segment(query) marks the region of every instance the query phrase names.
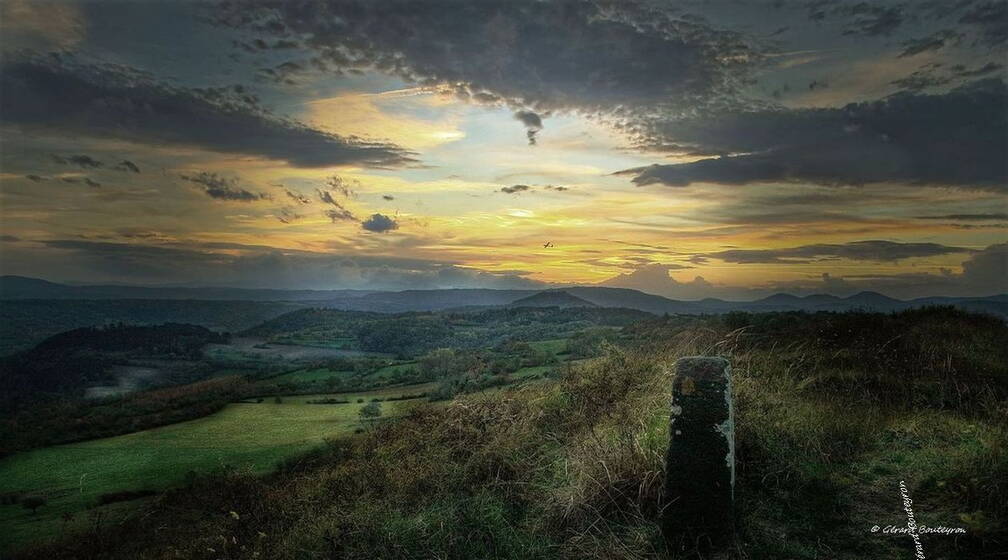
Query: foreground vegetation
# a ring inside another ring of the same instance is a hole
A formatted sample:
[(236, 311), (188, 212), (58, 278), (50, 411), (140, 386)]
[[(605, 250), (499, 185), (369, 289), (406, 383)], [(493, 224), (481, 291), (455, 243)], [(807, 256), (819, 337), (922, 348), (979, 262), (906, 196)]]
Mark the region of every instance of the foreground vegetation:
[(148, 500), (141, 512), (114, 523), (92, 523), (86, 530), (24, 552), (24, 557), (179, 558), (667, 558), (659, 527), (664, 466), (672, 362), (681, 355), (722, 354), (732, 361), (736, 400), (738, 478), (736, 508), (737, 545), (723, 555), (733, 558), (908, 558), (913, 548), (909, 537), (870, 532), (872, 525), (905, 525), (898, 485), (905, 480), (920, 524), (966, 528), (966, 535), (922, 537), (928, 557), (991, 556), (1008, 548), (1004, 527), (1008, 505), (1008, 424), (1008, 329), (1000, 320), (947, 309), (930, 309), (896, 314), (739, 314), (716, 318), (661, 318), (626, 327), (620, 346), (600, 340), (605, 356), (554, 370), (550, 380), (492, 392), (462, 395), (446, 405), (411, 408), (402, 419), (333, 441), (266, 477), (248, 469), (221, 468), (216, 474), (189, 478), (183, 487)]

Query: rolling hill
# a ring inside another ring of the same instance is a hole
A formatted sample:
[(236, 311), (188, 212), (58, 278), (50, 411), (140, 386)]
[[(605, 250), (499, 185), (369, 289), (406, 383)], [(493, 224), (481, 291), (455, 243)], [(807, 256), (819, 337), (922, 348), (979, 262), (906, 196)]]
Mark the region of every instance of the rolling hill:
[(538, 293), (534, 295), (518, 299), (507, 305), (510, 307), (558, 307), (562, 308), (579, 307), (598, 307), (598, 305), (561, 290), (562, 291), (546, 291)]

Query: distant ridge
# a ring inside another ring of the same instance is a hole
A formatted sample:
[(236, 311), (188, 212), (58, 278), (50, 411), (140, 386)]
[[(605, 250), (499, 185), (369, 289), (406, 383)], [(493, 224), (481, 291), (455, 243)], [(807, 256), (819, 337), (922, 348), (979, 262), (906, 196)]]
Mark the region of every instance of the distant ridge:
[(562, 308), (581, 307), (599, 307), (596, 304), (571, 294), (562, 290), (551, 290), (541, 292), (530, 296), (518, 299), (507, 305), (510, 307), (558, 307)]
[(856, 310), (889, 312), (930, 305), (949, 305), (976, 312), (984, 312), (1008, 318), (1008, 295), (1002, 294), (980, 297), (930, 297), (904, 301), (867, 290), (847, 297), (818, 294), (801, 297), (783, 292), (749, 302), (728, 301), (712, 298), (695, 301), (676, 300), (631, 289), (595, 286), (576, 286), (553, 289), (441, 289), (389, 291), (249, 289), (244, 288), (192, 287), (82, 286), (73, 286), (19, 276), (1, 276), (0, 281), (0, 300), (51, 299), (106, 300), (128, 299), (265, 301), (291, 302), (318, 307), (388, 313), (437, 311), (453, 309), (506, 306), (514, 306), (521, 300), (525, 306), (543, 306), (542, 302), (555, 298), (551, 305), (633, 309), (656, 314), (718, 314), (733, 311), (763, 312), (776, 311), (837, 311)]

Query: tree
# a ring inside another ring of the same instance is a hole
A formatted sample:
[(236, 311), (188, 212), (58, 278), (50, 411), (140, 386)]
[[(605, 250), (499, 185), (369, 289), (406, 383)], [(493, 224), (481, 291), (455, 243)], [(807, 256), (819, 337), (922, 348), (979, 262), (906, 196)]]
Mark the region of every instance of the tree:
[(359, 414), (361, 421), (376, 419), (382, 415), (381, 402), (373, 401), (364, 406), (359, 410)]
[(40, 496), (27, 496), (21, 499), (21, 504), (23, 508), (32, 510), (32, 514), (36, 513), (37, 509), (43, 506), (47, 503), (46, 499)]

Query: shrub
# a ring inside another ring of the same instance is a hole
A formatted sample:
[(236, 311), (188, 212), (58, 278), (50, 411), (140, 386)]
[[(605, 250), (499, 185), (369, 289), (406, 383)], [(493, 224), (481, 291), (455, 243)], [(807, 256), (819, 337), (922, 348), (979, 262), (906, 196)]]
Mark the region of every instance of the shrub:
[(47, 503), (46, 499), (40, 496), (30, 495), (32, 496), (26, 496), (21, 498), (20, 503), (24, 509), (30, 509), (33, 514), (36, 513), (37, 509), (43, 506)]

